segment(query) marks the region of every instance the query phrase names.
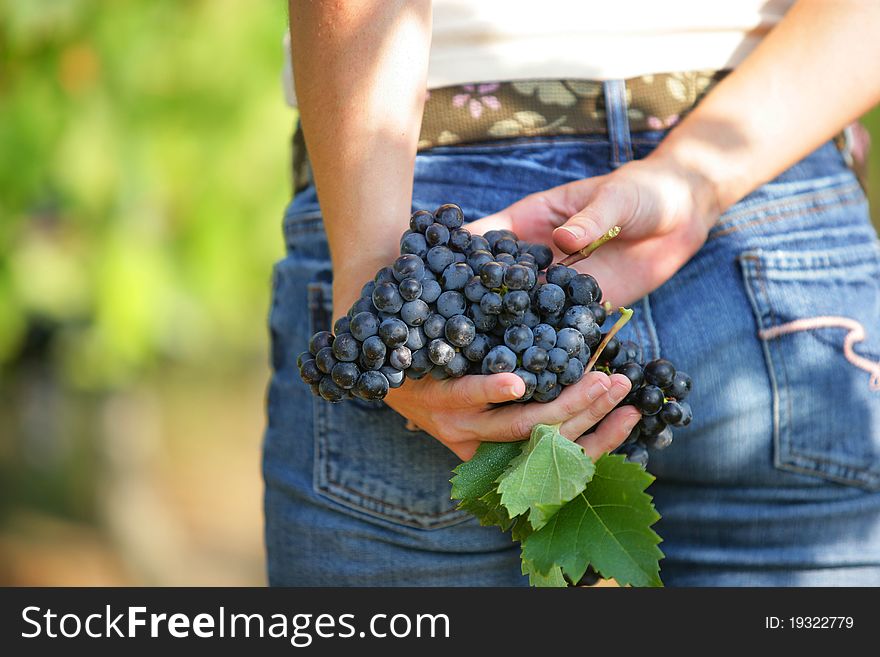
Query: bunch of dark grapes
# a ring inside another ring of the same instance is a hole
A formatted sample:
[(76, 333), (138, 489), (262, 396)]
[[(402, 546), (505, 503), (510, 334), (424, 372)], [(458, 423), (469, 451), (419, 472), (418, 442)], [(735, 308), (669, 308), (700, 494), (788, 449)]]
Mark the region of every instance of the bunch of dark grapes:
[(550, 402), (558, 397), (564, 387), (577, 383), (589, 368), (622, 373), (632, 380), (634, 388), (623, 403), (637, 406), (644, 417), (620, 450), (629, 460), (647, 465), (647, 448), (663, 449), (673, 440), (670, 426), (683, 426), (691, 420), (690, 407), (683, 401), (691, 387), (690, 379), (663, 359), (642, 365), (638, 346), (602, 332), (612, 308), (602, 304), (602, 291), (593, 277), (552, 261), (552, 251), (545, 245), (526, 243), (509, 230), (494, 230), (475, 236), (463, 227), (464, 217), (459, 206), (446, 203), (432, 212), (416, 211), (400, 241), (400, 256), (363, 286), (360, 297), (334, 326), (334, 332), (320, 331), (310, 338), (309, 349), (297, 358), (301, 376), (322, 399), (336, 403), (352, 397), (379, 401), (408, 378), (417, 380), (429, 375), (438, 379), (468, 375), (513, 372), (525, 382), (525, 393), (518, 401)]

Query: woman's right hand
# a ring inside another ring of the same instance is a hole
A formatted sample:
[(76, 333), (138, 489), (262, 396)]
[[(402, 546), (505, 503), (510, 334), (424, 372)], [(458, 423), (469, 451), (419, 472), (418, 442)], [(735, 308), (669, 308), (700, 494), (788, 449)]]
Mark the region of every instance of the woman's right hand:
[[(630, 392), (630, 380), (618, 373), (610, 376), (598, 371), (587, 372), (577, 384), (566, 387), (557, 399), (548, 403), (529, 402), (499, 406), (494, 405), (518, 399), (525, 391), (525, 383), (515, 374), (469, 375), (457, 379), (433, 380), (430, 375), (418, 381), (408, 380), (399, 388), (390, 390), (385, 400), (388, 405), (415, 425), (438, 440), (463, 460), (471, 459), (481, 441), (506, 442), (527, 439), (534, 424), (560, 424), (560, 432), (583, 447), (587, 455), (594, 459), (620, 445), (640, 418), (640, 414), (632, 405), (613, 409)], [(591, 434), (583, 433), (601, 421), (599, 427)]]

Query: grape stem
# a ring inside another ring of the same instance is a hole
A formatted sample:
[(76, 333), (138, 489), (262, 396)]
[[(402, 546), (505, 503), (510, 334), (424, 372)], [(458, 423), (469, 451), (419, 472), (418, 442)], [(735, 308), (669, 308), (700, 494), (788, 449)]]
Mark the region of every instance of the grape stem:
[(589, 257), (592, 253), (604, 244), (619, 235), (621, 228), (620, 226), (615, 226), (599, 238), (592, 242), (582, 249), (574, 253), (569, 255), (559, 263), (565, 266), (571, 266), (584, 259)]
[(602, 352), (608, 343), (621, 328), (626, 325), (633, 315), (633, 310), (628, 308), (620, 307), (619, 310), (621, 315), (609, 332), (605, 336), (595, 351), (586, 367), (586, 371), (591, 371), (595, 365)]

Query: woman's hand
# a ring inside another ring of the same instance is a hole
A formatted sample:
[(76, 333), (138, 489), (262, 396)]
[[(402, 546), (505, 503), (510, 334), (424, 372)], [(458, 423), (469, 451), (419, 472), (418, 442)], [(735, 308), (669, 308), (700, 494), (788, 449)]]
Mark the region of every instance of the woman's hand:
[(616, 306), (627, 305), (657, 288), (672, 276), (705, 242), (709, 229), (720, 213), (711, 187), (705, 179), (668, 159), (653, 156), (642, 160), (630, 162), (609, 174), (570, 183), (542, 192), (535, 193), (499, 212), (472, 223), (468, 227), (472, 232), (479, 233), (501, 228), (512, 229), (521, 239), (552, 245), (557, 258), (580, 250), (617, 225), (622, 229), (619, 235), (574, 268), (593, 274), (603, 289), (604, 297)]
[[(610, 376), (594, 371), (586, 374), (577, 384), (566, 387), (557, 399), (548, 403), (530, 402), (500, 406), (492, 405), (520, 398), (526, 387), (519, 377), (511, 373), (465, 376), (457, 379), (435, 380), (429, 376), (418, 381), (407, 380), (403, 386), (390, 391), (384, 400), (389, 406), (446, 446), (463, 460), (470, 460), (481, 441), (504, 442), (526, 439), (535, 424), (561, 424), (560, 432), (583, 447), (588, 456), (594, 459), (620, 445), (640, 418), (640, 414), (632, 405), (613, 409), (629, 392), (631, 384), (625, 376), (617, 374)], [(587, 435), (582, 434), (602, 420), (596, 431)]]

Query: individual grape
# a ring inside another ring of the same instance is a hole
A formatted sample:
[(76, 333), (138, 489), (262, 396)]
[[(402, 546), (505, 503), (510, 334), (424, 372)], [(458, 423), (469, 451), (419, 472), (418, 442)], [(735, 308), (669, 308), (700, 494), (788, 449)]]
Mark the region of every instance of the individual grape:
[(401, 254), (410, 254), (415, 255), (423, 259), (425, 258), (429, 247), (424, 235), (419, 233), (410, 233), (403, 238), (400, 243), (400, 250)]
[(522, 354), (521, 358), (523, 367), (527, 370), (535, 373), (539, 373), (545, 370), (549, 360), (549, 356), (547, 350), (534, 345), (527, 348)]
[(408, 278), (413, 278), (420, 280), (424, 274), (425, 268), (424, 261), (416, 255), (410, 254), (404, 254), (397, 258), (393, 266), (393, 274), (397, 282), (403, 281)]
[(471, 278), (465, 286), (463, 292), (468, 301), (475, 303), (479, 303), (484, 295), (488, 294), (489, 290), (483, 286), (479, 276), (472, 276)]
[(622, 374), (630, 380), (633, 390), (639, 389), (644, 380), (643, 368), (637, 362), (628, 362), (615, 369), (616, 373)]
[(552, 263), (553, 257), (552, 251), (548, 246), (541, 244), (531, 244), (529, 247), (527, 252), (531, 254), (535, 259), (536, 266), (540, 270), (544, 270)]
[(364, 357), (371, 361), (380, 360), (384, 360), (386, 354), (387, 348), (384, 342), (377, 334), (366, 339), (361, 346), (361, 352)]
[(569, 354), (566, 350), (559, 347), (554, 347), (548, 351), (548, 360), (547, 369), (552, 372), (556, 373), (557, 375), (565, 371), (570, 358)]
[(586, 306), (592, 315), (596, 324), (600, 327), (603, 325), (607, 318), (607, 312), (605, 308), (601, 303), (593, 302)]
[(645, 438), (656, 435), (666, 428), (666, 423), (657, 415), (646, 415), (641, 418), (638, 424), (641, 436)]
[(655, 435), (645, 439), (645, 443), (648, 448), (659, 451), (667, 448), (673, 441), (673, 433), (670, 427), (666, 426), (662, 431)]
[(554, 264), (547, 268), (546, 273), (547, 282), (558, 286), (564, 288), (573, 277), (578, 273), (573, 269), (560, 264)]
[(350, 319), (346, 314), (335, 321), (333, 332), (336, 336), (337, 335), (350, 332)]
[(672, 385), (676, 371), (672, 363), (665, 359), (657, 359), (646, 364), (644, 369), (645, 373), (645, 378), (648, 383), (656, 386), (659, 388), (664, 389)]
[(420, 298), (412, 301), (408, 301), (403, 304), (400, 310), (400, 318), (408, 325), (413, 327), (422, 325), (426, 320), (430, 314), (430, 310), (428, 304)]
[(378, 335), (387, 346), (392, 349), (405, 343), (408, 337), (408, 325), (401, 320), (396, 318), (389, 318), (381, 322), (378, 331)]
[(562, 391), (562, 386), (557, 383), (548, 392), (543, 392), (536, 390), (531, 398), (535, 401), (543, 403), (548, 403), (558, 398)]
[(390, 266), (386, 266), (379, 270), (374, 278), (374, 282), (376, 285), (387, 282), (396, 283), (396, 279), (393, 272), (393, 268)]
[(437, 223), (434, 223), (425, 230), (425, 237), (428, 244), (431, 247), (443, 245), (447, 245), (449, 241), (450, 235), (449, 229), (441, 224)]
[(387, 394), (390, 386), (387, 378), (380, 371), (366, 371), (361, 374), (357, 381), (356, 388), (358, 393), (363, 399), (370, 400), (382, 400)]
[(319, 370), (325, 374), (330, 374), (333, 367), (338, 361), (333, 352), (332, 347), (323, 347), (315, 356), (315, 362)]
[(670, 425), (680, 426), (680, 423), (684, 415), (684, 412), (679, 402), (674, 400), (671, 400), (664, 403), (659, 413), (659, 417), (666, 423)]
[[(612, 362), (618, 354), (620, 347), (620, 343), (616, 336), (612, 336), (607, 342), (599, 358), (599, 362), (604, 363), (612, 363)], [(601, 339), (605, 339), (603, 335)]]
[(633, 362), (642, 363), (642, 353), (641, 348), (637, 343), (630, 340), (620, 341), (620, 350), (617, 357), (623, 356), (623, 360), (620, 364), (627, 362)]
[(557, 338), (556, 347), (563, 349), (567, 352), (569, 356), (577, 357), (581, 346), (585, 342), (582, 334), (577, 329), (571, 328), (561, 328), (557, 333)]
[(469, 265), (465, 263), (453, 263), (446, 268), (442, 273), (440, 277), (440, 282), (444, 290), (463, 290), (473, 276), (473, 272)]
[(438, 338), (431, 341), (428, 346), (428, 354), (432, 362), (437, 365), (443, 366), (449, 363), (455, 355), (455, 349), (449, 343), (442, 339)]
[(412, 359), (412, 353), (410, 349), (405, 346), (398, 346), (392, 350), (388, 355), (388, 362), (390, 366), (397, 370), (405, 370), (411, 365)]
[(506, 346), (502, 345), (492, 347), (482, 362), (490, 373), (512, 372), (516, 369), (517, 363), (516, 354)]
[(474, 323), (476, 330), (479, 332), (485, 333), (491, 331), (497, 324), (497, 315), (488, 315), (483, 312), (479, 304), (471, 304), (467, 311), (467, 315)]
[(438, 298), (436, 302), (437, 311), (447, 319), (455, 315), (465, 314), (467, 303), (464, 295), (457, 291), (445, 291)]
[(521, 251), (517, 258), (516, 263), (521, 265), (525, 265), (531, 269), (537, 269), (536, 261), (534, 257), (531, 253), (524, 253)]
[(488, 315), (496, 315), (500, 314), (503, 308), (503, 298), (497, 292), (489, 292), (483, 296), (479, 303), (481, 311)]
[(394, 369), (392, 366), (383, 366), (379, 371), (388, 381), (390, 389), (399, 388), (404, 383), (405, 375), (404, 371)]
[(435, 220), (451, 230), (459, 228), (463, 225), (464, 216), (460, 207), (454, 204), (445, 204), (438, 207), (434, 212), (434, 216)]
[(456, 250), (466, 254), (471, 240), (471, 236), (470, 232), (462, 228), (457, 228), (450, 231), (449, 245), (455, 250)]
[(350, 321), (350, 332), (356, 339), (362, 342), (378, 333), (379, 321), (378, 317), (373, 312), (362, 312), (353, 316)]
[(493, 247), (493, 252), (497, 255), (502, 253), (506, 253), (514, 256), (518, 254), (518, 246), (515, 240), (505, 236), (496, 241)]
[(442, 288), (439, 282), (435, 280), (428, 280), (422, 279), (422, 285), (421, 300), (429, 304), (435, 302), (442, 292)]
[(303, 363), (308, 360), (314, 360), (314, 356), (310, 352), (306, 351), (300, 353), (297, 357), (296, 363), (298, 368), (301, 368)]
[(565, 386), (573, 385), (579, 381), (584, 376), (584, 366), (578, 358), (570, 358), (564, 370), (557, 375), (558, 383)]
[(563, 314), (563, 311), (558, 313), (550, 314), (544, 314), (542, 317), (542, 322), (556, 329), (561, 328), (560, 325)]
[(325, 376), (321, 380), (318, 387), (320, 396), (326, 400), (333, 403), (342, 401), (346, 396), (345, 390), (339, 387), (329, 376)]
[(555, 328), (547, 324), (539, 324), (533, 328), (534, 342), (535, 345), (548, 351), (556, 345), (557, 334)]
[(505, 266), (505, 268), (516, 264), (516, 260), (514, 256), (508, 253), (499, 252), (495, 256), (495, 261)]
[(467, 250), (469, 255), (474, 252), (479, 250), (490, 252), (491, 249), (487, 240), (481, 235), (472, 235)]
[(536, 297), (536, 307), (541, 313), (546, 315), (558, 313), (562, 311), (564, 307), (566, 299), (565, 291), (559, 286), (553, 283), (547, 283), (538, 289)]
[(447, 267), (455, 262), (455, 257), (452, 251), (447, 246), (434, 246), (428, 250), (426, 257), (426, 261), (429, 269), (434, 273), (438, 275), (442, 273)]
[(416, 233), (424, 233), (429, 226), (434, 223), (434, 217), (431, 212), (424, 210), (418, 210), (412, 214), (410, 220), (410, 229)]
[(590, 361), (591, 351), (585, 342), (580, 349), (577, 357), (580, 362), (586, 367)]
[(636, 463), (644, 469), (647, 467), (649, 456), (647, 449), (639, 442), (625, 445), (620, 448), (620, 453), (624, 455), (626, 459), (626, 461)]
[(534, 338), (531, 329), (521, 324), (516, 324), (508, 327), (504, 334), (504, 341), (506, 346), (512, 350), (515, 354), (519, 354), (523, 352), (529, 347), (533, 345)]
[(479, 272), (483, 265), (489, 262), (494, 262), (494, 256), (488, 250), (477, 249), (479, 250), (473, 250), (468, 254), (466, 262), (475, 272)]
[(522, 318), (521, 323), (528, 327), (533, 329), (535, 327), (542, 321), (539, 315), (529, 308), (522, 314)]
[(528, 267), (520, 264), (513, 264), (504, 272), (503, 281), (509, 290), (525, 290), (529, 288), (530, 276), (530, 271)]
[(682, 409), (682, 418), (680, 421), (679, 426), (683, 427), (689, 425), (692, 420), (692, 410), (690, 404), (687, 402), (679, 402)]
[[(437, 281), (437, 276), (430, 268), (426, 266), (424, 275), (423, 275), (422, 279), (423, 286), (426, 281)], [(422, 259), (425, 260), (427, 265), (426, 257)]]
[(410, 326), (408, 330), (408, 336), (405, 345), (408, 348), (412, 351), (415, 351), (427, 345), (428, 341), (422, 326)]
[(357, 381), (360, 374), (360, 370), (354, 362), (339, 362), (333, 368), (331, 372), (331, 377), (334, 383), (341, 388), (347, 390), (353, 388)]
[(536, 374), (536, 393), (546, 394), (552, 390), (557, 384), (557, 376), (556, 374), (546, 369)]
[(519, 368), (513, 371), (525, 384), (525, 392), (516, 400), (523, 402), (530, 400), (535, 392), (537, 385), (537, 379), (535, 374), (522, 368)]
[(360, 353), (361, 343), (357, 340), (355, 336), (350, 333), (345, 333), (340, 335), (336, 336), (332, 348), (334, 356), (340, 361), (348, 362), (352, 362), (356, 361)]
[(426, 347), (412, 352), (412, 359), (410, 367), (405, 371), (406, 376), (415, 380), (422, 378), (432, 370), (434, 365), (429, 356), (428, 348)]
[(479, 363), (483, 360), (490, 350), (490, 345), (489, 340), (484, 333), (476, 333), (472, 341), (466, 345), (462, 347), (461, 352), (468, 361)]
[(496, 261), (486, 263), (481, 266), (479, 275), (484, 286), (490, 289), (499, 289), (503, 286), (504, 270), (504, 266)]
[(371, 297), (373, 291), (375, 287), (376, 283), (373, 279), (366, 282), (361, 289), (360, 294), (361, 297)]
[(335, 336), (328, 331), (319, 331), (312, 336), (309, 342), (309, 351), (312, 355), (316, 356), (319, 351), (326, 347), (331, 347)]
[(503, 310), (509, 313), (522, 314), (528, 310), (530, 305), (530, 301), (528, 293), (523, 290), (513, 290), (504, 295), (502, 303)]
[(577, 274), (567, 283), (565, 287), (568, 297), (572, 303), (580, 305), (587, 305), (599, 299), (600, 293), (598, 284), (594, 278), (587, 274)]
[(445, 317), (437, 313), (431, 313), (422, 326), (426, 336), (429, 339), (433, 339), (438, 338), (444, 335), (446, 319)]
[(564, 327), (574, 328), (584, 335), (593, 331), (594, 327), (598, 330), (594, 317), (587, 307), (578, 305), (573, 305), (564, 312), (561, 324)]
[(357, 363), (361, 371), (378, 371), (385, 363), (385, 358), (372, 359), (367, 357), (362, 353), (358, 359)]
[(464, 347), (469, 344), (474, 340), (476, 333), (476, 329), (473, 321), (464, 315), (455, 315), (447, 320), (445, 327), (445, 336), (448, 342), (457, 347)]
[(664, 401), (664, 396), (662, 390), (658, 387), (650, 384), (644, 386), (637, 391), (635, 397), (635, 406), (645, 415), (653, 415), (659, 412), (663, 405)]
[(397, 313), (403, 304), (403, 300), (399, 292), (396, 284), (388, 282), (383, 282), (376, 285), (372, 295), (373, 304), (377, 310), (392, 313)]
[(600, 329), (597, 324), (594, 323), (585, 327), (580, 331), (584, 338), (585, 344), (591, 349), (595, 349), (600, 343), (603, 337)]
[(690, 377), (685, 372), (677, 371), (674, 376), (672, 384), (665, 390), (668, 396), (680, 401), (686, 400), (692, 388), (692, 382)]
[(300, 367), (300, 375), (303, 381), (308, 384), (318, 384), (325, 374), (318, 367), (315, 360), (306, 360)]
[(505, 232), (506, 231), (495, 229), (486, 232), (483, 237), (487, 240), (490, 250), (494, 250), (496, 242), (503, 237), (507, 236)]
[(399, 292), (405, 303), (418, 299), (421, 296), (423, 287), (420, 279), (412, 278), (402, 280), (398, 287)]
[(362, 297), (357, 300), (348, 311), (347, 315), (350, 319), (360, 312), (367, 312), (374, 314), (377, 312), (371, 297)]
[(469, 366), (469, 362), (461, 352), (457, 352), (452, 358), (444, 367), (444, 371), (450, 378), (458, 378), (466, 374)]

